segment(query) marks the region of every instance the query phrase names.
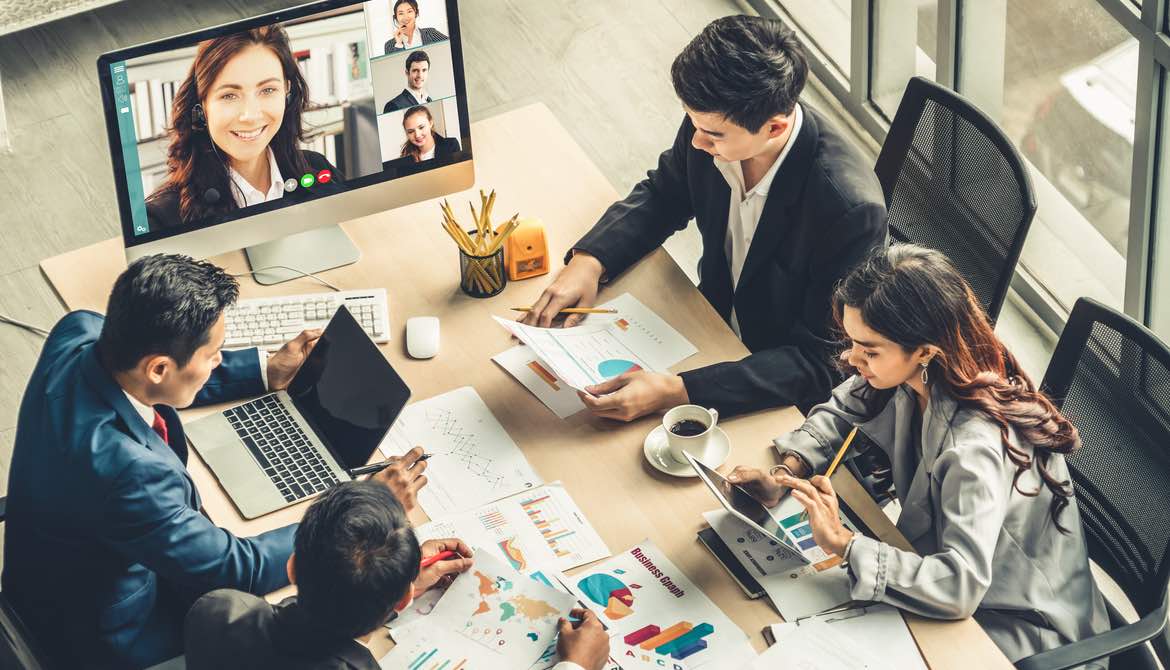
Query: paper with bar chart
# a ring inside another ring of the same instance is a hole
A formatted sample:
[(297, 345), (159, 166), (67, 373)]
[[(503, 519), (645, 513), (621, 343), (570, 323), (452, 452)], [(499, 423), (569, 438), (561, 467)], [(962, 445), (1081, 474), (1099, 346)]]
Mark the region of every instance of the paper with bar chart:
[(608, 627), (611, 635), (611, 653), (618, 663), (628, 660), (631, 664), (652, 665), (668, 668), (678, 662), (694, 669), (740, 668), (756, 655), (746, 635), (696, 586), (648, 540), (627, 551), (571, 577), (568, 585), (587, 607), (593, 609)]
[(526, 344), (534, 357), (551, 376), (544, 375), (524, 362), (521, 368), (516, 367), (518, 354), (495, 360), (516, 376), (515, 370), (523, 376), (518, 378), (543, 401), (548, 394), (542, 389), (538, 392), (528, 383), (534, 381), (524, 370), (534, 373), (546, 385), (556, 386), (558, 380), (572, 389), (583, 389), (629, 371), (644, 370), (662, 371), (695, 353), (697, 349), (660, 317), (627, 292), (602, 306), (618, 309), (617, 315), (590, 315), (581, 325), (570, 328), (534, 328), (514, 321), (493, 317), (499, 323)]
[(504, 659), (492, 654), (485, 654), (479, 646), (462, 636), (445, 630), (419, 628), (396, 638), (396, 647), (379, 661), (379, 666), (385, 670), (513, 670)]
[(540, 486), (542, 480), (472, 386), (462, 388), (408, 405), (399, 416), (380, 448), (386, 456), (402, 455), (418, 444), (434, 455), (427, 462), (427, 485), (418, 493), (419, 504), (433, 518), (473, 508), (506, 495)]
[(416, 528), (416, 533), (421, 540), (443, 537), (458, 537), (469, 543), (484, 547), (518, 571), (526, 573), (541, 568), (563, 571), (610, 556), (609, 549), (561, 483), (555, 482), (526, 491), (467, 512), (451, 516)]
[[(723, 509), (703, 513), (708, 523), (739, 561), (758, 581), (781, 616), (788, 621), (818, 613), (851, 602), (851, 581), (845, 568), (835, 556), (822, 561), (807, 564), (778, 547), (776, 539), (757, 530)], [(807, 521), (800, 520), (797, 513), (797, 518), (789, 523), (797, 526)]]

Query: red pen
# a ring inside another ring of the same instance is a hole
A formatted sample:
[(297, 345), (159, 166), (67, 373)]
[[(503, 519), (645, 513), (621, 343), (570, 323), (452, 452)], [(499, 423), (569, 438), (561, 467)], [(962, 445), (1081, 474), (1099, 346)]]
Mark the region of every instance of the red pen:
[(422, 559), (420, 563), (420, 569), (424, 569), (440, 561), (458, 557), (457, 552), (450, 550), (445, 550), (429, 557)]

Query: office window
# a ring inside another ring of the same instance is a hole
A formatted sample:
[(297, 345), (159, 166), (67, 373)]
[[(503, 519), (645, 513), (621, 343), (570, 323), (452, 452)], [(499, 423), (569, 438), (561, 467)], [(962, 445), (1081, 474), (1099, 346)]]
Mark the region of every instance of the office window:
[(1066, 310), (1071, 308), (1077, 297), (1087, 294), (1119, 308), (1123, 305), (1133, 147), (1138, 48), (1136, 41), (1094, 0), (1006, 0), (999, 15), (977, 19), (1004, 21), (1002, 107), (992, 103), (989, 110), (1035, 169), (1033, 173), (1039, 209), (1020, 262)]
[(799, 26), (825, 54), (836, 67), (848, 78), (850, 74), (851, 0), (782, 0), (778, 3), (793, 17)]
[(872, 71), (870, 97), (887, 120), (893, 118), (908, 80), (915, 75), (934, 80), (936, 75), (937, 17), (937, 0), (921, 0), (915, 3), (902, 0), (875, 0), (872, 13), (873, 23)]

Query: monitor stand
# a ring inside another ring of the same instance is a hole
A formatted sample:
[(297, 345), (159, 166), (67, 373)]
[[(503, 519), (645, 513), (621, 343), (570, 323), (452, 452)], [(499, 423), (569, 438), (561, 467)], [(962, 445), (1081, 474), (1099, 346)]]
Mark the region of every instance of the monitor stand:
[(303, 232), (245, 248), (256, 282), (263, 285), (271, 285), (298, 278), (304, 273), (316, 273), (354, 263), (361, 257), (360, 251), (340, 226), (332, 225)]

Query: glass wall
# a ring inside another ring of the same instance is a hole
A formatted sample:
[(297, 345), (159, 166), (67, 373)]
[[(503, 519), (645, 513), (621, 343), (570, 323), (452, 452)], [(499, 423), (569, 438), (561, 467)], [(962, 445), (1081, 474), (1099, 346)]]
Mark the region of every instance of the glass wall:
[[(746, 0), (759, 14), (787, 19), (812, 42), (813, 69), (846, 110), (879, 142), (883, 140), (909, 76), (928, 77), (968, 97), (1001, 126), (1029, 165), (1039, 206), (1012, 285), (1033, 313), (1057, 333), (1078, 296), (1090, 296), (1126, 311), (1170, 339), (1170, 177), (1164, 174), (1170, 167), (1170, 114), (1161, 103), (1166, 69), (1170, 67), (1169, 0), (825, 0)], [(825, 24), (831, 9), (841, 23)], [(852, 71), (852, 77), (834, 77), (835, 70)], [(849, 48), (840, 46), (842, 36), (849, 36)]]

